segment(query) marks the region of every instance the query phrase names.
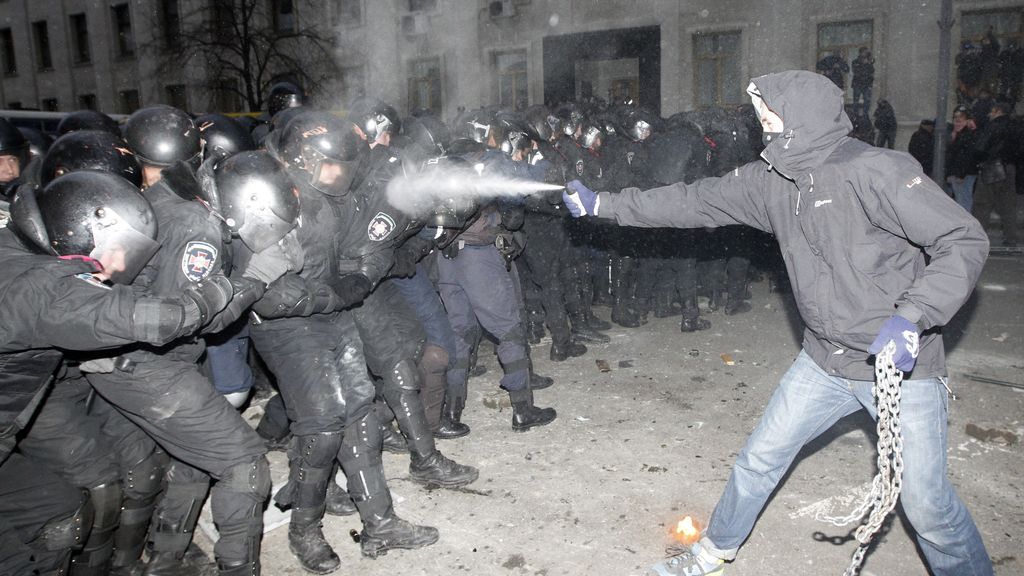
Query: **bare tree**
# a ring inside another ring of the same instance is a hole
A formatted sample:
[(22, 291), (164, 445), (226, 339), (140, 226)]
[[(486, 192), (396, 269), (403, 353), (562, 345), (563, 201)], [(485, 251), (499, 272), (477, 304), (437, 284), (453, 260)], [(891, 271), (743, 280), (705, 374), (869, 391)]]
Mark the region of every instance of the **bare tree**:
[(185, 11), (179, 13), (179, 2), (164, 0), (154, 13), (154, 40), (142, 48), (154, 56), (158, 74), (178, 74), (189, 65), (200, 65), (204, 71), (201, 84), (212, 93), (233, 93), (252, 112), (262, 110), (270, 86), (279, 78), (293, 79), (311, 93), (340, 73), (335, 57), (335, 42), (323, 11), (323, 3), (312, 0), (192, 0)]

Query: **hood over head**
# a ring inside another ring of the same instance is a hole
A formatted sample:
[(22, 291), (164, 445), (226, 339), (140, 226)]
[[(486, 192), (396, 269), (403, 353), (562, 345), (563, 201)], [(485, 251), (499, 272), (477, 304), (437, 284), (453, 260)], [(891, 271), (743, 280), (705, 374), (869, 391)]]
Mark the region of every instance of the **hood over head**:
[(844, 109), (843, 93), (833, 82), (824, 76), (810, 71), (793, 70), (761, 76), (753, 79), (747, 90), (754, 101), (756, 107), (760, 107), (759, 99), (783, 120), (783, 134), (769, 143), (760, 155), (779, 172), (788, 178), (795, 180), (819, 166), (847, 136), (852, 129), (852, 124)]

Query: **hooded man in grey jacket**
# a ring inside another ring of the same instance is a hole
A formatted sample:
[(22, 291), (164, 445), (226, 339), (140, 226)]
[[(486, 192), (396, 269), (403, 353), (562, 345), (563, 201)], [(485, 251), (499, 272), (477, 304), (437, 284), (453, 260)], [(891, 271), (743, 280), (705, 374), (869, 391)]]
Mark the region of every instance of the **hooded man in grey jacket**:
[(947, 477), (946, 372), (940, 327), (948, 322), (970, 295), (988, 254), (988, 239), (976, 220), (943, 193), (908, 154), (873, 147), (848, 136), (852, 126), (843, 108), (842, 92), (824, 77), (805, 71), (790, 71), (754, 78), (748, 89), (764, 131), (763, 162), (753, 162), (723, 176), (647, 190), (627, 189), (618, 194), (598, 193), (572, 182), (564, 200), (575, 216), (592, 215), (629, 226), (690, 228), (745, 224), (777, 236), (805, 328), (801, 352), (783, 378), (739, 457), (699, 544), (652, 567), (654, 575), (721, 575), (751, 531), (772, 492), (801, 448), (845, 416), (863, 408), (876, 415), (872, 394), (875, 354), (893, 340), (897, 346), (893, 361), (904, 374), (901, 405), (904, 465), (901, 500), (928, 565), (935, 575), (991, 575), (992, 565), (975, 524)]

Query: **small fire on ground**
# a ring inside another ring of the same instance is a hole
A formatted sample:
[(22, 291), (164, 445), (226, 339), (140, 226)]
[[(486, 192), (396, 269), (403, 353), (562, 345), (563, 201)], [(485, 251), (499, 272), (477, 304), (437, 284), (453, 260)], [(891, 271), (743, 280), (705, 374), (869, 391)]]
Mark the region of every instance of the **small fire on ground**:
[(673, 539), (680, 543), (687, 546), (694, 543), (699, 539), (701, 527), (699, 523), (689, 515), (679, 521), (671, 532)]

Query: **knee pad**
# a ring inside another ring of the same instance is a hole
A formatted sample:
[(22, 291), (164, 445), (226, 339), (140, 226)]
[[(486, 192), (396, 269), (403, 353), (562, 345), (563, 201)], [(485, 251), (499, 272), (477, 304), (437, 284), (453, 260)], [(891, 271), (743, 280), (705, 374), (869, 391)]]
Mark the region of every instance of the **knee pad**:
[(498, 339), (502, 342), (506, 342), (514, 344), (522, 344), (525, 348), (526, 340), (526, 333), (525, 328), (522, 323), (518, 323)]
[(419, 373), (413, 360), (406, 359), (398, 362), (385, 377), (386, 385), (394, 386), (402, 390), (413, 391), (419, 390), (420, 386), (420, 382)]
[(156, 449), (143, 460), (128, 467), (124, 472), (123, 487), (124, 498), (140, 501), (152, 501), (162, 488), (164, 474), (169, 464), (169, 456), (160, 449)]
[(271, 486), (269, 463), (265, 456), (261, 456), (252, 461), (235, 465), (225, 470), (218, 480), (221, 488), (225, 488), (229, 491), (239, 493), (252, 494), (259, 500), (263, 500), (269, 493)]
[(312, 468), (331, 468), (338, 454), (342, 443), (343, 433), (339, 432), (324, 433), (298, 436), (290, 451), (290, 458)]
[(419, 364), (425, 374), (438, 374), (446, 371), (449, 363), (449, 354), (444, 348), (432, 344), (428, 344), (424, 347), (424, 351)]
[(86, 498), (71, 515), (60, 519), (52, 520), (43, 526), (37, 537), (27, 544), (32, 548), (53, 552), (78, 548), (83, 545), (93, 523), (94, 511), (91, 500)]
[(112, 534), (118, 525), (121, 511), (122, 499), (123, 494), (120, 482), (114, 482), (100, 485), (89, 489), (90, 499), (94, 512), (94, 517), (92, 523), (92, 534), (90, 534), (90, 541), (96, 540), (97, 536), (101, 534)]

